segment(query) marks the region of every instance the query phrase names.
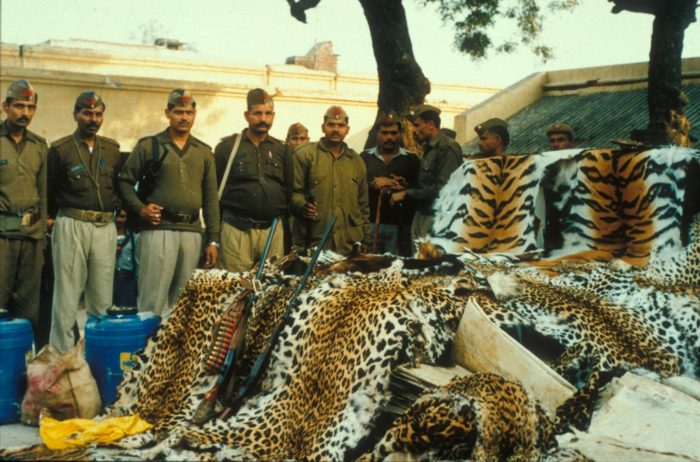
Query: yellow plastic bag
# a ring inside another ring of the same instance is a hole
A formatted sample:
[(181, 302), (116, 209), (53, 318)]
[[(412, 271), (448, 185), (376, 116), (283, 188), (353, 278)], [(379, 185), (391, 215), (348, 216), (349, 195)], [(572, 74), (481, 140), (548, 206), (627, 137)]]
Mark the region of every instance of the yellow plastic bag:
[(137, 434), (152, 428), (151, 424), (143, 420), (137, 415), (107, 418), (100, 421), (76, 418), (59, 421), (49, 417), (42, 418), (39, 425), (39, 433), (42, 440), (47, 447), (52, 450), (59, 450), (80, 447), (96, 442), (107, 443), (115, 441), (127, 436)]

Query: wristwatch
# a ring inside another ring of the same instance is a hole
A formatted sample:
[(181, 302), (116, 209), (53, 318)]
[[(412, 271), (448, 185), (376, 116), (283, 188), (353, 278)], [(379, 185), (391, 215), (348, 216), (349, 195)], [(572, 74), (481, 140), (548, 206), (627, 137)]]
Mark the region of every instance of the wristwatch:
[(214, 246), (214, 247), (218, 248), (220, 247), (220, 243), (215, 241), (211, 241), (208, 245), (210, 246)]

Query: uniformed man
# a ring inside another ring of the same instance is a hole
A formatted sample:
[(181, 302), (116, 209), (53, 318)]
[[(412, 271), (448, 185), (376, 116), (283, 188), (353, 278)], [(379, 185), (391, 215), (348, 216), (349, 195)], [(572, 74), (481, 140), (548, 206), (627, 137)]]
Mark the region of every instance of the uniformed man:
[[(126, 207), (134, 213), (139, 214), (141, 231), (138, 246), (139, 267), (138, 298), (137, 303), (140, 311), (152, 311), (165, 317), (169, 314), (177, 299), (198, 264), (202, 245), (202, 229), (199, 219), (199, 210), (203, 208), (206, 242), (204, 254), (204, 266), (211, 269), (216, 263), (219, 243), (220, 219), (216, 185), (216, 169), (211, 147), (190, 134), (196, 115), (196, 102), (191, 93), (183, 89), (175, 89), (169, 95), (165, 115), (169, 122), (168, 129), (153, 136), (141, 138), (121, 170), (119, 177), (119, 190)], [(156, 176), (152, 192), (142, 201), (135, 192), (134, 185), (143, 177), (155, 157), (161, 164)]]
[(308, 130), (305, 126), (298, 122), (291, 125), (288, 130), (286, 139), (286, 143), (290, 148), (292, 152), (299, 146), (304, 145), (309, 143), (310, 141)]
[(570, 149), (575, 148), (574, 135), (573, 128), (567, 124), (558, 122), (549, 126), (546, 132), (547, 138), (548, 136), (549, 150), (553, 151), (557, 150)]
[(27, 129), (37, 109), (38, 95), (30, 83), (24, 79), (10, 82), (2, 108), (7, 118), (0, 126), (0, 308), (8, 310), (13, 317), (25, 318), (31, 322), (36, 334), (38, 325), (40, 284), (43, 261), (43, 241), (46, 227), (47, 199), (46, 183), (47, 179), (47, 145), (45, 140)]
[[(274, 218), (286, 215), (289, 196), (291, 166), (287, 147), (280, 141), (268, 135), (275, 116), (273, 100), (267, 92), (261, 89), (252, 89), (247, 96), (247, 109), (243, 114), (249, 126), (240, 134), (235, 134), (222, 139), (215, 149), (217, 176), (218, 183), (226, 182), (220, 201), (223, 214), (220, 259), (218, 267), (235, 272), (249, 271), (260, 260)], [(282, 257), (284, 253), (283, 225), (280, 219), (277, 223), (267, 257)], [(236, 152), (232, 152), (238, 135), (241, 140)], [(228, 169), (228, 177), (223, 179)], [(227, 169), (229, 161), (231, 166)]]
[(419, 105), (414, 112), (413, 119), (414, 135), (417, 141), (423, 145), (424, 152), (422, 157), (418, 179), (416, 186), (392, 193), (392, 203), (400, 202), (407, 198), (415, 200), (417, 204), (417, 209), (412, 222), (411, 235), (415, 253), (417, 249), (416, 243), (418, 239), (427, 235), (431, 229), (435, 213), (434, 204), (438, 197), (440, 191), (448, 181), (450, 176), (460, 165), (462, 161), (461, 148), (454, 140), (440, 132), (440, 109), (430, 105)]
[[(366, 165), (369, 188), (370, 220), (370, 231), (373, 241), (373, 250), (377, 253), (390, 253), (408, 256), (412, 253), (410, 243), (410, 228), (413, 215), (413, 201), (409, 200), (394, 204), (390, 202), (390, 194), (416, 185), (421, 160), (414, 154), (407, 151), (401, 145), (401, 121), (395, 112), (390, 112), (380, 116), (376, 126), (376, 146), (363, 152), (361, 156)], [(378, 229), (374, 229), (377, 225), (377, 218), (379, 218)], [(374, 249), (375, 235), (377, 245)]]
[(508, 131), (507, 124), (504, 120), (497, 118), (492, 118), (478, 125), (474, 129), (479, 137), (478, 146), (480, 150), (480, 154), (472, 158), (481, 158), (506, 155), (506, 150), (510, 140), (510, 136)]
[(113, 215), (120, 205), (117, 190), (117, 175), (123, 162), (118, 143), (114, 140), (97, 135), (104, 121), (105, 104), (100, 96), (92, 90), (79, 94), (74, 104), (73, 117), (77, 125), (75, 132), (52, 143), (48, 153), (48, 213), (55, 221), (52, 234), (54, 281), (50, 343), (57, 351), (65, 352), (76, 344), (73, 330), (80, 301), (84, 297), (84, 303), (88, 314), (98, 316), (106, 314), (106, 310), (112, 306), (113, 274), (115, 265), (116, 231)]
[(326, 244), (326, 249), (334, 251), (342, 255), (348, 255), (352, 250), (354, 245), (368, 246), (370, 242), (369, 209), (367, 177), (365, 164), (357, 153), (348, 147), (344, 140), (349, 131), (349, 119), (345, 111), (340, 106), (331, 106), (325, 113), (321, 129), (324, 135), (318, 142), (308, 144), (297, 149), (293, 155), (294, 171), (294, 184), (290, 209), (296, 217), (292, 234), (295, 247), (309, 249), (317, 244), (331, 217), (334, 213), (337, 220), (331, 236)]

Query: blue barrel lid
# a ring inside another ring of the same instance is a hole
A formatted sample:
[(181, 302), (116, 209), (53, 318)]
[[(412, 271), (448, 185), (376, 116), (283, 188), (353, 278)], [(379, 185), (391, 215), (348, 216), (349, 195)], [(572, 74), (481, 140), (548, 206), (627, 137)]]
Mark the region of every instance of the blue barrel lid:
[(85, 328), (87, 335), (90, 331), (101, 330), (128, 330), (126, 331), (146, 329), (150, 331), (160, 323), (160, 317), (151, 312), (138, 312), (137, 308), (129, 307), (114, 307), (107, 310), (107, 315), (101, 316), (88, 316)]
[(5, 348), (17, 340), (24, 340), (25, 343), (32, 343), (32, 329), (31, 324), (28, 320), (20, 318), (11, 318), (7, 309), (2, 309), (0, 312), (0, 330), (2, 339), (2, 343)]

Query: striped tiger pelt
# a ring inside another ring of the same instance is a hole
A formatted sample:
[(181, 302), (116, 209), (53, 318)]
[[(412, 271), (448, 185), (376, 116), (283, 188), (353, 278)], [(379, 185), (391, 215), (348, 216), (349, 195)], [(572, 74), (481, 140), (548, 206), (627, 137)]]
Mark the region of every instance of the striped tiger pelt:
[(429, 238), (430, 243), (441, 247), (448, 252), (462, 252), (466, 249), (479, 253), (505, 253), (518, 254), (538, 249), (538, 237), (541, 230), (543, 198), (540, 186), (543, 171), (546, 166), (566, 155), (572, 155), (572, 150), (562, 154), (551, 152), (546, 155), (512, 155), (482, 159), (468, 159), (452, 175), (447, 185), (443, 188), (437, 201), (435, 219)]

